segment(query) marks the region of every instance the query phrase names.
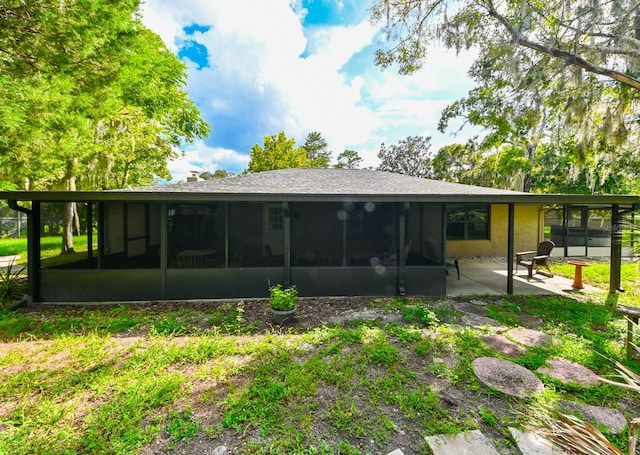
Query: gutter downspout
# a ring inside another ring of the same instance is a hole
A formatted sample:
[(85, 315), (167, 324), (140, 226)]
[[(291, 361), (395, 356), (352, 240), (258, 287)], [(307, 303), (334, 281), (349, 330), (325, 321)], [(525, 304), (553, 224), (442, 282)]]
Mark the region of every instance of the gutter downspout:
[(40, 205), (39, 201), (32, 201), (32, 209), (25, 208), (18, 205), (17, 201), (13, 200), (7, 200), (8, 204), (11, 209), (23, 213), (27, 216), (27, 261), (28, 297), (21, 300), (25, 302), (36, 301), (39, 295), (39, 280), (40, 258), (40, 245), (37, 228), (40, 224)]

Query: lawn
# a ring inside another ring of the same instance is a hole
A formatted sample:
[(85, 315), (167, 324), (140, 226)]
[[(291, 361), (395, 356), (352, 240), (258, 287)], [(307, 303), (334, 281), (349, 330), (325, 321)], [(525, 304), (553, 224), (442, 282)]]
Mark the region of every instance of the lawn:
[[(593, 300), (606, 302), (611, 305), (618, 304), (633, 306), (640, 306), (640, 293), (639, 262), (628, 262), (621, 265), (621, 282), (624, 292), (609, 296), (605, 293), (591, 296)], [(610, 266), (608, 262), (588, 261), (591, 265), (588, 267), (583, 267), (582, 272), (584, 282), (603, 290), (609, 290), (609, 274)], [(553, 273), (573, 279), (576, 267), (563, 261), (555, 261), (552, 266)]]
[[(46, 260), (53, 261), (57, 260), (63, 262), (73, 260), (73, 255), (60, 255), (62, 243), (62, 236), (41, 237), (41, 259)], [(4, 238), (0, 240), (0, 256), (8, 256), (19, 255), (20, 257), (16, 263), (18, 265), (26, 265), (27, 261), (27, 238), (22, 238), (16, 239)], [(86, 256), (87, 250), (87, 235), (73, 237), (74, 250), (77, 254)], [(97, 248), (97, 244), (94, 244), (94, 252)]]
[[(523, 423), (530, 409), (567, 400), (619, 409), (628, 418), (639, 416), (640, 395), (607, 384), (581, 389), (541, 375), (546, 391), (535, 398), (523, 400), (508, 397), (477, 382), (470, 363), (478, 356), (504, 357), (481, 341), (490, 328), (464, 326), (454, 300), (412, 299), (302, 299), (297, 322), (284, 328), (271, 325), (267, 301), (212, 303), (155, 303), (97, 308), (42, 305), (3, 314), (0, 324), (0, 454), (82, 453), (103, 454), (197, 453), (225, 446), (229, 453), (264, 454), (384, 454), (401, 447), (405, 453), (430, 453), (423, 436), (479, 429), (494, 440), (503, 453), (516, 453), (506, 427)], [(534, 348), (513, 361), (534, 371), (549, 358), (562, 357), (582, 364), (603, 376), (614, 372), (612, 361), (617, 360), (640, 372), (640, 363), (624, 358), (625, 322), (606, 305), (580, 302), (564, 297), (512, 296), (483, 298), (489, 316), (510, 327), (518, 325), (523, 315), (542, 321), (539, 329), (553, 336), (555, 343), (547, 349)], [(616, 435), (605, 433), (618, 447), (626, 447), (627, 432)]]
[[(0, 314), (0, 454), (96, 453), (101, 454), (199, 453), (226, 446), (228, 453), (385, 454), (401, 446), (405, 453), (430, 453), (423, 436), (479, 429), (494, 440), (503, 454), (516, 453), (506, 427), (524, 424), (531, 410), (568, 400), (586, 404), (618, 408), (628, 419), (639, 416), (640, 394), (605, 384), (584, 389), (540, 375), (546, 392), (528, 401), (510, 398), (477, 382), (470, 363), (479, 356), (505, 357), (484, 344), (482, 337), (492, 333), (489, 328), (462, 325), (455, 299), (356, 299), (344, 300), (312, 299), (301, 302), (300, 316), (293, 325), (283, 328), (272, 325), (266, 301), (199, 303), (172, 302), (102, 307), (35, 306)], [(638, 305), (638, 265), (633, 263), (622, 265), (622, 282), (627, 291), (612, 297), (581, 295), (581, 302), (567, 297), (514, 296), (474, 298), (485, 300), (488, 316), (510, 327), (518, 326), (524, 318), (541, 320), (540, 330), (554, 336), (555, 343), (549, 349), (532, 349), (513, 361), (533, 371), (551, 358), (562, 357), (581, 364), (601, 375), (613, 375), (615, 359), (638, 373), (640, 362), (624, 358), (625, 321), (612, 310), (614, 302)], [(609, 264), (595, 263), (584, 269), (585, 282), (607, 289)], [(42, 256), (54, 258), (59, 254), (60, 238), (50, 238)], [(0, 255), (20, 253), (20, 244), (1, 241)], [(573, 266), (554, 262), (553, 273), (573, 277)], [(628, 434), (604, 434), (623, 451)]]

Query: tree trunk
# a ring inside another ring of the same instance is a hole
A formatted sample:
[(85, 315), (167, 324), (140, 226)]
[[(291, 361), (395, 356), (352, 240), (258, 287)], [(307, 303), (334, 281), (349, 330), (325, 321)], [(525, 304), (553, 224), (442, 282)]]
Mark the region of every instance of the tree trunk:
[[(77, 217), (76, 204), (75, 202), (69, 202), (65, 204), (63, 215), (63, 230), (61, 254), (71, 254), (75, 253), (73, 241), (74, 223)], [(66, 191), (76, 191), (76, 178), (74, 174), (75, 160), (71, 160), (67, 165), (67, 172), (65, 177), (66, 181)]]
[(527, 157), (531, 165), (529, 171), (525, 174), (524, 178), (523, 187), (523, 192), (529, 193), (531, 190), (531, 176), (533, 168), (534, 159), (536, 146), (530, 142), (527, 145)]

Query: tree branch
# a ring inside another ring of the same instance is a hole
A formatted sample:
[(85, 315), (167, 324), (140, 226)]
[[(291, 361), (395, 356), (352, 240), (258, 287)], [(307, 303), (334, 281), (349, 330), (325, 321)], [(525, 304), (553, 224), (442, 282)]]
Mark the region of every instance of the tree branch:
[(602, 67), (589, 62), (586, 60), (569, 52), (547, 46), (518, 37), (514, 37), (514, 42), (530, 49), (545, 53), (554, 57), (564, 60), (567, 64), (579, 67), (589, 72), (607, 77), (640, 91), (640, 80), (618, 71)]
[(636, 57), (640, 57), (640, 50), (626, 48), (620, 47), (614, 47), (594, 45), (582, 44), (577, 45), (582, 49), (591, 50), (610, 55), (626, 55)]
[(488, 13), (504, 26), (512, 38), (512, 43), (564, 60), (567, 64), (579, 67), (589, 72), (607, 77), (640, 91), (640, 80), (623, 73), (594, 64), (570, 52), (562, 50), (558, 48), (548, 46), (526, 39), (513, 27), (509, 21), (496, 10), (491, 2), (487, 2), (486, 7)]

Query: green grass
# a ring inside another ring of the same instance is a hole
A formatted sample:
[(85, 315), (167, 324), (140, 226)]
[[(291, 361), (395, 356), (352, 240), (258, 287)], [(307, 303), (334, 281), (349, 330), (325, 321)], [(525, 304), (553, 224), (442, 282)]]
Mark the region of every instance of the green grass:
[[(77, 261), (79, 257), (82, 259), (86, 258), (87, 248), (87, 235), (73, 236), (74, 249), (76, 254), (65, 255), (61, 256), (62, 237), (58, 236), (48, 237), (41, 237), (41, 258), (46, 266), (58, 265), (60, 263), (72, 262)], [(16, 263), (23, 266), (27, 261), (27, 238), (16, 239), (2, 238), (0, 241), (0, 256), (20, 255), (20, 259)], [(94, 252), (98, 245), (94, 244)]]
[[(598, 296), (590, 296), (594, 300), (605, 302), (612, 304), (621, 304), (633, 306), (640, 306), (640, 266), (638, 262), (621, 264), (621, 286), (625, 291), (609, 297), (605, 293)], [(608, 262), (590, 262), (591, 265), (582, 269), (583, 283), (596, 287), (604, 291), (608, 291), (609, 287), (609, 276), (610, 266)], [(560, 262), (552, 264), (552, 269), (553, 273), (570, 278), (574, 278), (575, 266), (564, 262)]]
[[(343, 326), (273, 331), (247, 319), (244, 302), (223, 303), (197, 310), (186, 306), (178, 311), (130, 306), (91, 309), (46, 307), (1, 314), (0, 337), (6, 348), (0, 351), (0, 454), (82, 453), (135, 454), (154, 441), (161, 440), (166, 453), (181, 450), (199, 439), (214, 447), (232, 439), (241, 453), (362, 454), (390, 452), (402, 431), (406, 452), (428, 453), (423, 436), (478, 429), (500, 435), (527, 413), (528, 402), (509, 399), (477, 382), (470, 361), (482, 355), (502, 357), (482, 343), (483, 330), (434, 323), (429, 315), (426, 326), (421, 317), (437, 311), (443, 318), (452, 312), (444, 301), (392, 299), (370, 303), (386, 312), (407, 316), (403, 323), (385, 324), (378, 321), (351, 321)], [(600, 303), (580, 302), (564, 297), (512, 296), (490, 302), (491, 314), (512, 326), (522, 313), (541, 317), (544, 330), (556, 340), (549, 349), (533, 349), (515, 362), (534, 370), (551, 358), (560, 356), (580, 363), (603, 375), (613, 373), (612, 358), (639, 372), (640, 362), (625, 359), (623, 348), (625, 323), (612, 309)], [(608, 385), (581, 389), (541, 376), (547, 391), (537, 400), (548, 404), (564, 400), (621, 408), (630, 418), (640, 406), (639, 395)], [(610, 438), (624, 449), (626, 434)]]
[[(589, 267), (583, 267), (582, 272), (584, 282), (602, 289), (608, 289), (609, 283), (609, 274), (610, 266), (608, 262), (592, 262)], [(625, 263), (621, 265), (621, 282), (624, 287), (633, 288), (640, 286), (640, 282), (638, 274), (639, 268), (638, 263)], [(552, 267), (553, 272), (568, 277), (574, 277), (575, 266), (567, 263), (554, 263)]]

